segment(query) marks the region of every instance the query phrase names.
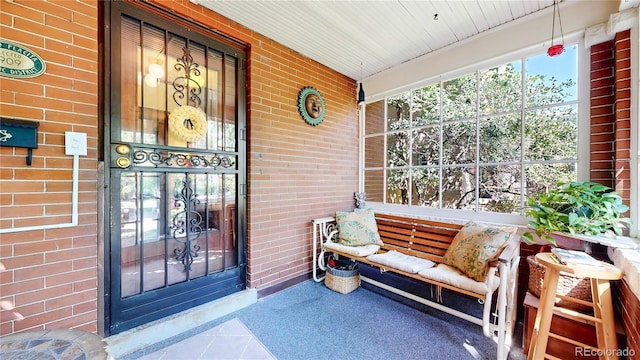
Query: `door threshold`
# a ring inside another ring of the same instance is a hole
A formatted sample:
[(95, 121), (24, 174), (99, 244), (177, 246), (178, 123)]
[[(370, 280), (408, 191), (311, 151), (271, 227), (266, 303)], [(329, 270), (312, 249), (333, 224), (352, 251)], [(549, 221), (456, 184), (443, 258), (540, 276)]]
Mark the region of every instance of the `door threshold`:
[(160, 344), (172, 338), (195, 329), (212, 321), (253, 304), (257, 302), (257, 289), (246, 289), (225, 297), (178, 313), (105, 338), (107, 352), (114, 359), (125, 359), (133, 354), (151, 347), (156, 347), (160, 348)]

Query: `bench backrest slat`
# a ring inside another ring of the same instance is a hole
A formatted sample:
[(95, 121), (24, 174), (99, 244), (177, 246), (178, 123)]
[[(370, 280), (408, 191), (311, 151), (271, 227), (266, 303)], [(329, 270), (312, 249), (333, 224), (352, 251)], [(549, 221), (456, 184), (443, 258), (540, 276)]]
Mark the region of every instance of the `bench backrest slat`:
[(453, 238), (435, 237), (426, 237), (425, 234), (416, 232), (412, 235), (407, 235), (389, 232), (379, 228), (379, 233), (383, 243), (393, 243), (399, 246), (403, 246), (408, 248), (412, 248), (414, 246), (419, 246), (437, 249), (448, 249)]
[(382, 249), (387, 251), (394, 250), (410, 255), (438, 262), (442, 262), (442, 258), (455, 236), (463, 225), (445, 223), (427, 220), (408, 218), (400, 216), (383, 214), (376, 214), (376, 220), (378, 227), (379, 233), (384, 244)]

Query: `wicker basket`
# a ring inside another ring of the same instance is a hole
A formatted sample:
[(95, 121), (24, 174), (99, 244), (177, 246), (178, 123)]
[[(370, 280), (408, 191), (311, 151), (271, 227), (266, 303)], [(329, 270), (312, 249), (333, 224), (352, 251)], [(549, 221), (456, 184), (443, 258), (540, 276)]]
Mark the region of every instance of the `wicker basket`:
[(360, 282), (359, 269), (357, 263), (352, 270), (342, 270), (336, 269), (328, 265), (325, 278), (325, 285), (329, 288), (340, 293), (345, 294), (349, 293), (356, 289), (360, 286)]
[[(561, 272), (558, 282), (557, 290), (557, 294), (567, 296), (578, 299), (591, 302), (592, 300), (590, 279), (566, 273)], [(535, 260), (535, 255), (527, 256), (527, 261), (529, 265), (530, 272), (528, 284), (528, 291), (540, 298), (546, 267)], [(556, 306), (567, 308), (579, 311), (592, 309), (591, 307), (574, 302), (556, 299)]]

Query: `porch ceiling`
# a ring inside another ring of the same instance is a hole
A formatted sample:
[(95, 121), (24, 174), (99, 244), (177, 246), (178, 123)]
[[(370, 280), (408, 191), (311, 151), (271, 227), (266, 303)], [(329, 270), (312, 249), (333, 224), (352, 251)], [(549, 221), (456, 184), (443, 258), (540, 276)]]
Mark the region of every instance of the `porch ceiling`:
[[(333, 69), (353, 79), (360, 80), (420, 56), (445, 47), (540, 11), (547, 11), (550, 15), (554, 0), (426, 0), (338, 1), (334, 0), (258, 1), (238, 0), (230, 1), (208, 0), (189, 0), (210, 9)], [(637, 6), (640, 0), (617, 0), (620, 10)], [(549, 16), (549, 28), (540, 30), (551, 33), (552, 16)], [(582, 0), (560, 0), (565, 2)], [(562, 2), (559, 9), (562, 15)]]

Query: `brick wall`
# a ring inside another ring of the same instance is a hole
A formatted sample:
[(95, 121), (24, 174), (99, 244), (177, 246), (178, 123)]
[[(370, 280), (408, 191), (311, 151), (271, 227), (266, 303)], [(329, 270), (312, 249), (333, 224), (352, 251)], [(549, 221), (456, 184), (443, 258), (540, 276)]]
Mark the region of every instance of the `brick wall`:
[[(614, 172), (612, 176), (615, 190), (622, 196), (625, 203), (629, 204), (630, 188), (630, 155), (631, 97), (631, 36), (630, 29), (616, 34), (611, 47), (614, 53), (615, 61), (613, 68), (615, 76), (614, 94), (615, 98), (614, 137)], [(625, 279), (617, 283), (619, 290), (614, 300), (615, 305), (622, 320), (627, 340), (626, 348), (633, 350), (634, 357), (630, 355), (629, 359), (640, 359), (640, 326), (637, 318), (640, 313), (640, 300), (630, 291)]]
[[(380, 100), (366, 105), (364, 131), (366, 135), (383, 133), (385, 129), (385, 100)], [(365, 151), (364, 168), (382, 168), (384, 165), (385, 154), (384, 143), (385, 135), (379, 135), (366, 138), (364, 144)], [(366, 194), (366, 200), (377, 202), (381, 202), (385, 201), (383, 188), (379, 185), (384, 183), (384, 170), (366, 170), (364, 173), (364, 190)]]
[(631, 124), (631, 36), (630, 29), (616, 34), (614, 39), (615, 63), (615, 125), (614, 129), (615, 133), (614, 147), (615, 153), (614, 160), (614, 187), (621, 196), (626, 204), (629, 204), (630, 197), (631, 181), (630, 167), (631, 163)]
[(86, 132), (88, 139), (88, 156), (81, 156), (79, 176), (79, 226), (66, 228), (0, 234), (0, 334), (30, 330), (57, 328), (75, 328), (96, 332), (97, 286), (96, 188), (98, 88), (97, 5), (95, 1), (75, 2), (1, 1), (0, 31), (2, 38), (27, 47), (41, 56), (46, 64), (46, 73), (32, 79), (15, 79), (0, 77), (0, 116), (39, 121), (38, 148), (33, 150), (33, 164), (27, 167), (25, 160), (26, 148), (0, 147), (0, 229), (71, 222), (72, 157), (64, 155), (64, 131)]
[(616, 34), (615, 39), (591, 47), (591, 180), (614, 188), (622, 197), (625, 203), (629, 203), (630, 189), (630, 175), (631, 75), (631, 48), (630, 30)]
[(640, 359), (640, 320), (640, 300), (631, 291), (628, 285), (625, 281), (618, 281), (613, 288), (614, 299), (624, 299), (624, 301), (614, 301), (614, 305), (616, 312), (622, 320), (623, 324), (623, 328), (626, 335), (626, 344), (620, 344), (621, 348), (628, 349), (629, 356), (626, 358), (629, 360), (636, 360)]
[(613, 188), (614, 156), (614, 131), (615, 113), (614, 109), (615, 97), (614, 89), (615, 79), (614, 69), (615, 61), (612, 41), (591, 46), (591, 122), (590, 149), (591, 157), (590, 180)]

